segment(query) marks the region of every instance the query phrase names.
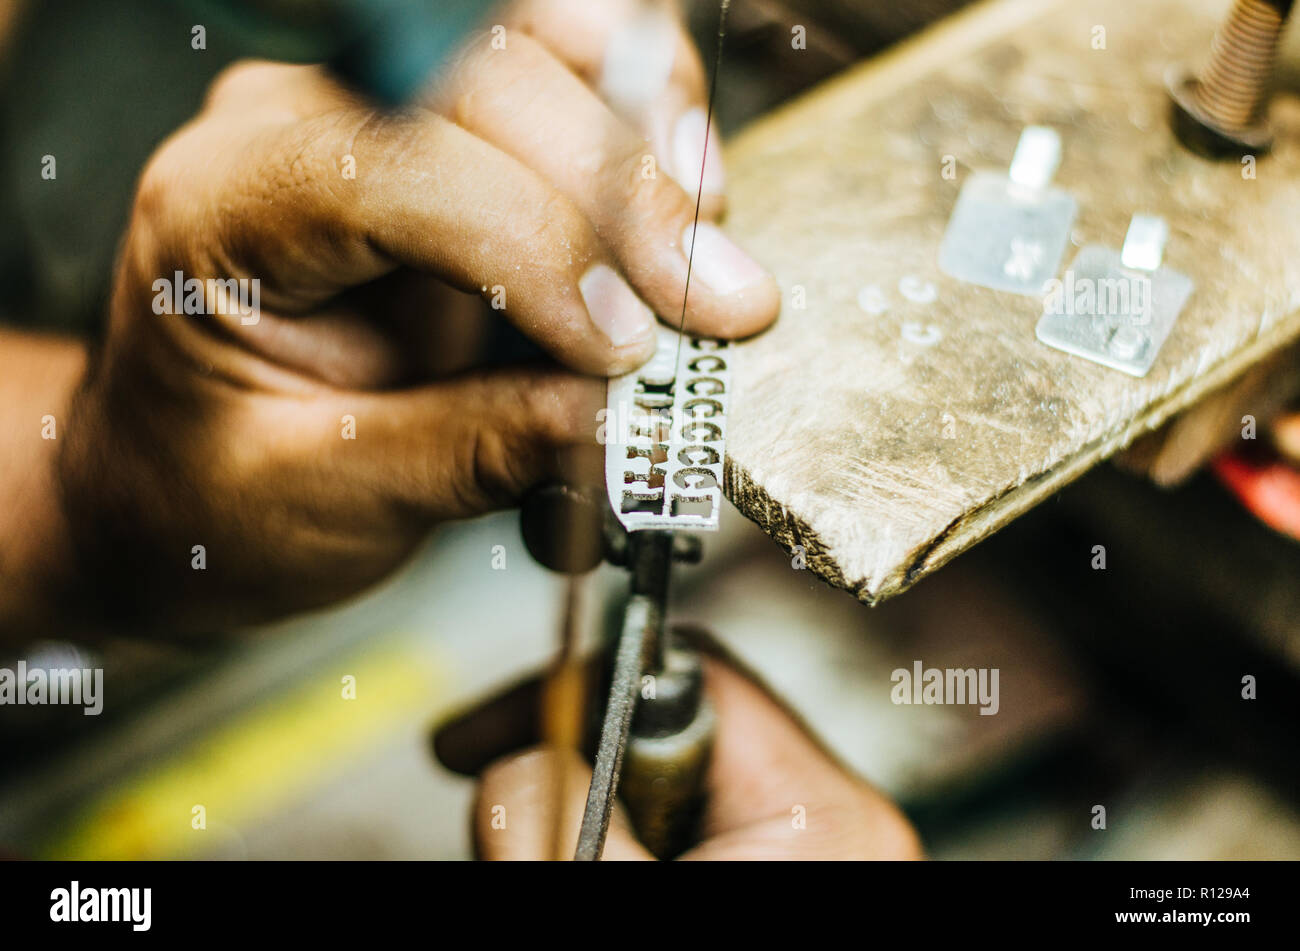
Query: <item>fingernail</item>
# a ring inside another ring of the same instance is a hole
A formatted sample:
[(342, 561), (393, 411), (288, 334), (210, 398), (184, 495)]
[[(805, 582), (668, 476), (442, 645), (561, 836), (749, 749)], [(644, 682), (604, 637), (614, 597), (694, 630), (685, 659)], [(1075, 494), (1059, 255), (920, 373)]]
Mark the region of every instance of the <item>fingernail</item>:
[[(721, 150), (721, 142), (704, 109), (694, 108), (685, 113), (677, 120), (673, 135), (673, 176), (690, 195), (695, 195), (700, 185), (702, 164), (703, 168), (703, 191), (708, 194), (722, 194), (725, 190), (725, 174)], [(704, 153), (707, 141), (707, 161)]]
[(579, 289), (592, 319), (615, 347), (624, 347), (642, 338), (649, 338), (654, 330), (654, 315), (619, 275), (607, 265), (597, 264), (588, 270), (579, 283)]
[(683, 253), (690, 257), (693, 249), (692, 273), (718, 295), (729, 295), (767, 278), (767, 272), (754, 260), (737, 246), (717, 227), (708, 223), (701, 223), (697, 226), (688, 226), (683, 235)]

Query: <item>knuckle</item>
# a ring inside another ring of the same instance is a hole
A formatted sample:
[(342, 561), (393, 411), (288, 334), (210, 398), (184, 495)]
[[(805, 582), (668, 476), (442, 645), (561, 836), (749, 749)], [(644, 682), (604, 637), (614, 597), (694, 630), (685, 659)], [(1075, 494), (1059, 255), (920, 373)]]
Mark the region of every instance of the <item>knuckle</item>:
[(595, 446), (597, 414), (605, 406), (605, 387), (603, 383), (587, 378), (569, 377), (551, 388), (553, 400), (545, 417), (546, 437), (553, 446), (576, 445), (588, 441)]
[(501, 433), (485, 427), (474, 427), (456, 446), (456, 461), (451, 489), (455, 509), (461, 514), (475, 514), (508, 506), (528, 487), (521, 475), (524, 466), (519, 456), (527, 453), (529, 447), (519, 444), (523, 441), (508, 439)]
[(486, 122), (495, 124), (524, 121), (529, 117), (544, 113), (551, 108), (543, 85), (537, 82), (537, 63), (545, 54), (538, 43), (525, 35), (514, 37), (509, 60), (503, 60), (501, 52), (492, 48), (491, 37), (479, 37), (467, 44), (446, 74), (442, 96), (450, 105), (452, 119), (471, 128)]
[(630, 227), (639, 233), (670, 235), (675, 241), (690, 219), (692, 210), (684, 192), (680, 188), (661, 177), (655, 179), (641, 180), (639, 167), (641, 159), (639, 155), (634, 159), (635, 167), (630, 171), (628, 203), (631, 212), (626, 217)]
[(170, 177), (164, 162), (164, 153), (159, 152), (149, 161), (142, 173), (137, 186), (134, 202), (133, 216), (137, 221), (148, 223), (157, 220), (165, 203)]
[(163, 145), (150, 159), (142, 172), (137, 184), (131, 212), (131, 232), (137, 243), (146, 235), (155, 244), (163, 240), (173, 229), (173, 219), (177, 213), (175, 198), (178, 185), (183, 178), (183, 173), (175, 156), (178, 150), (177, 140), (173, 139)]
[(259, 60), (240, 60), (228, 66), (217, 75), (211, 84), (205, 102), (205, 109), (218, 109), (234, 101), (241, 101), (263, 86), (269, 71), (274, 69), (273, 64)]
[(334, 180), (333, 169), (324, 167), (326, 161), (320, 143), (338, 140), (339, 114), (327, 114), (322, 116), (290, 125), (281, 129), (272, 137), (268, 137), (259, 149), (262, 160), (259, 164), (259, 174), (256, 184), (271, 198), (308, 191), (318, 182), (330, 183)]
[(646, 156), (652, 154), (647, 141), (635, 139), (614, 150), (600, 162), (599, 172), (605, 180), (607, 186), (623, 194), (634, 195), (643, 191), (653, 191), (658, 182), (657, 173), (655, 178), (644, 177), (643, 170)]
[(528, 214), (535, 220), (531, 233), (532, 243), (546, 250), (548, 257), (557, 257), (562, 261), (571, 258), (581, 268), (593, 252), (593, 241), (589, 222), (574, 203), (566, 195), (548, 188), (546, 193)]

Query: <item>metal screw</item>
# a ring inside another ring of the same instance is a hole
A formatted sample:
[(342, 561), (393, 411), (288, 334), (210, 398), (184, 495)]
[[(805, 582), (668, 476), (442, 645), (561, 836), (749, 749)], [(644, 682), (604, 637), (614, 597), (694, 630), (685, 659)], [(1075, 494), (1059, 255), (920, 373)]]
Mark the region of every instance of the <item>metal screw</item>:
[(1209, 61), (1200, 78), (1180, 78), (1171, 87), (1175, 133), (1187, 148), (1216, 159), (1266, 151), (1273, 140), (1266, 118), (1277, 45), (1295, 0), (1237, 0), (1230, 16), (1214, 38)]

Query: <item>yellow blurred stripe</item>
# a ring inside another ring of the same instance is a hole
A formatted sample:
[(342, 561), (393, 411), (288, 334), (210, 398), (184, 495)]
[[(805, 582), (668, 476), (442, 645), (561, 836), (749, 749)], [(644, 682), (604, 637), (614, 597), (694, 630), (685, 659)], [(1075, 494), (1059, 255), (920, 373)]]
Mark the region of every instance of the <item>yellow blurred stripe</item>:
[[(442, 678), (433, 659), (424, 652), (391, 650), (377, 655), (372, 651), (338, 662), (282, 695), (238, 714), (153, 766), (137, 772), (93, 801), (62, 830), (37, 850), (43, 858), (134, 859), (177, 857), (196, 853), (213, 844), (214, 828), (242, 827), (344, 770), (348, 759), (411, 720), (434, 712)], [(207, 830), (192, 828), (193, 806), (205, 806)], [(355, 699), (344, 699), (344, 676), (355, 676)]]

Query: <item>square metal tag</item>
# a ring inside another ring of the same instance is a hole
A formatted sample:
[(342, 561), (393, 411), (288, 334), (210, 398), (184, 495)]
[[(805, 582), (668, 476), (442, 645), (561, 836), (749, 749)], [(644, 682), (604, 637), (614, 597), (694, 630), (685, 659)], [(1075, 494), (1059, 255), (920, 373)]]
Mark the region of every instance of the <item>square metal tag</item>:
[(942, 272), (965, 282), (1025, 295), (1041, 295), (1044, 283), (1057, 273), (1077, 209), (1073, 196), (1058, 188), (1032, 188), (1021, 184), (1004, 175), (988, 172), (976, 172), (964, 183), (941, 246), (939, 262)]
[(1124, 266), (1123, 254), (1102, 245), (1086, 245), (1065, 272), (1064, 280), (1052, 281), (1044, 291), (1044, 311), (1037, 325), (1037, 338), (1051, 347), (1089, 359), (1137, 377), (1146, 376), (1194, 288), (1191, 278), (1165, 267), (1148, 270)]

